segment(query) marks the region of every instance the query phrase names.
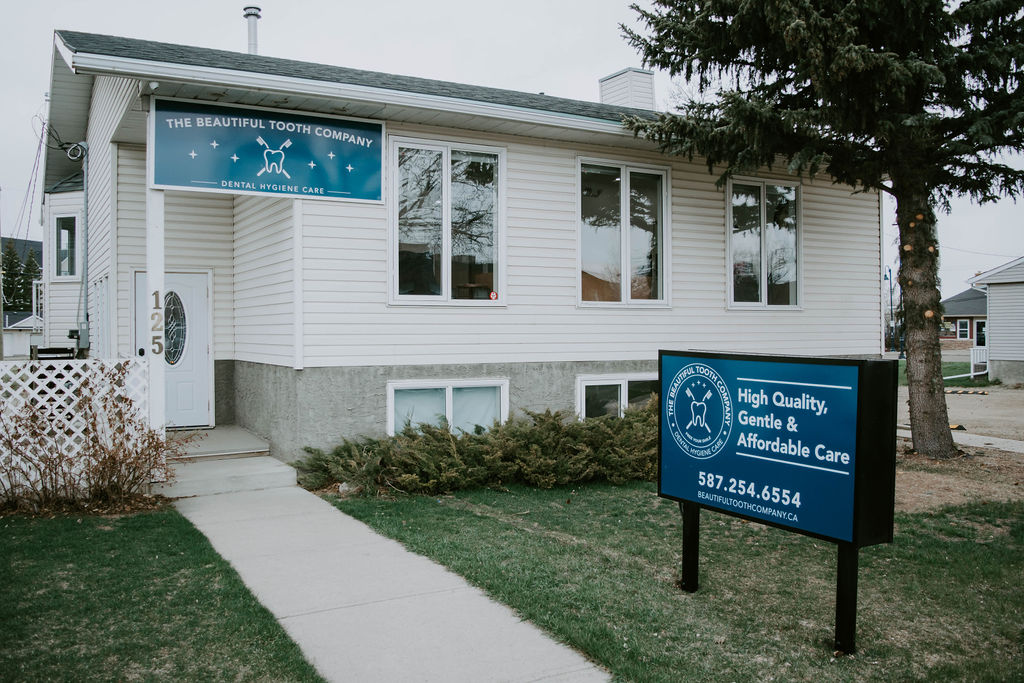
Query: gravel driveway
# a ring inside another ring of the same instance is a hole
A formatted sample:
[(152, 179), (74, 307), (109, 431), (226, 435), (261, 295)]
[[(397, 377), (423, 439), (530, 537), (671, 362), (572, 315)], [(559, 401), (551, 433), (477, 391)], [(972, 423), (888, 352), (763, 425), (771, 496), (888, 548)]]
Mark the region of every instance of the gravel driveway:
[[(950, 423), (964, 425), (969, 433), (1024, 441), (1024, 389), (1011, 388), (1000, 386), (991, 386), (981, 389), (989, 392), (988, 395), (964, 395), (948, 394), (946, 397)], [(899, 387), (898, 398), (898, 425), (909, 425), (908, 391), (907, 387)]]

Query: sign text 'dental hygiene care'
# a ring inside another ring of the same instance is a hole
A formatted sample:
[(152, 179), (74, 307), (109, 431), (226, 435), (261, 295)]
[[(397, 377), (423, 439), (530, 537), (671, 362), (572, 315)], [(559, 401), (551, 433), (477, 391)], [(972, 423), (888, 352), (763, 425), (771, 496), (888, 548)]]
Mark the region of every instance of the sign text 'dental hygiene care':
[(662, 422), (659, 494), (839, 541), (853, 542), (855, 474), (857, 447), (858, 366), (854, 364), (805, 363), (753, 360), (722, 356), (662, 355)]
[(303, 115), (290, 112), (232, 107), (194, 102), (156, 99), (154, 103), (151, 148), (154, 152), (152, 184), (156, 188), (314, 198), (377, 201), (382, 200), (382, 165), (383, 125), (375, 122)]

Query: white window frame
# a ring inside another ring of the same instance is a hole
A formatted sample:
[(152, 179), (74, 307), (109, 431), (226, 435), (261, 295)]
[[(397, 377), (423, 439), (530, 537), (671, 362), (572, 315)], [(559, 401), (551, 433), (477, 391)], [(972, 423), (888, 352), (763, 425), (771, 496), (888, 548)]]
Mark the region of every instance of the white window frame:
[[(435, 140), (396, 136), (389, 136), (387, 186), (389, 232), (388, 259), (388, 304), (399, 306), (437, 306), (502, 307), (506, 305), (507, 277), (505, 234), (507, 195), (507, 165), (505, 148), (443, 140)], [(451, 154), (453, 150), (494, 154), (498, 156), (498, 201), (496, 209), (495, 266), (496, 299), (454, 299), (451, 295)], [(443, 242), (442, 295), (399, 295), (398, 251), (399, 245), (398, 224), (399, 190), (398, 151), (401, 147), (441, 152), (444, 171), (442, 195), (445, 200), (442, 209), (442, 238)]]
[(957, 320), (957, 340), (966, 340), (971, 338), (970, 333), (971, 324), (970, 323), (970, 319), (966, 318), (961, 318)]
[(501, 423), (507, 422), (509, 415), (509, 378), (478, 378), (476, 379), (444, 380), (429, 379), (407, 380), (396, 380), (387, 382), (387, 418), (386, 429), (388, 435), (394, 435), (396, 428), (394, 410), (394, 396), (396, 390), (411, 389), (445, 389), (445, 415), (450, 425), (452, 421), (453, 401), (453, 389), (471, 387), (499, 387), (500, 399), (499, 413)]
[[(577, 289), (577, 306), (585, 308), (671, 308), (671, 248), (672, 238), (671, 219), (672, 215), (671, 196), (671, 167), (659, 166), (593, 157), (577, 156), (575, 181), (577, 236), (577, 260), (576, 267)], [(582, 266), (583, 234), (582, 199), (582, 165), (588, 165), (618, 168), (621, 174), (620, 217), (620, 302), (583, 300)], [(631, 269), (629, 243), (631, 221), (629, 202), (629, 176), (631, 172), (662, 175), (662, 232), (660, 236), (659, 271), (662, 281), (662, 297), (658, 299), (632, 299), (630, 295), (630, 279)]]
[[(726, 215), (725, 229), (726, 239), (726, 269), (727, 291), (726, 308), (734, 310), (802, 310), (804, 297), (803, 218), (803, 184), (799, 181), (741, 176), (735, 176), (728, 180), (725, 193)], [(765, 247), (766, 233), (766, 188), (768, 184), (794, 187), (797, 191), (796, 227), (797, 289), (797, 303), (782, 305), (767, 303), (767, 251)], [(732, 257), (732, 236), (733, 230), (732, 203), (733, 183), (761, 186), (760, 219), (761, 226), (760, 273), (760, 302), (734, 302), (734, 271)]]
[(598, 386), (619, 385), (619, 417), (623, 417), (628, 401), (628, 382), (633, 381), (649, 381), (658, 379), (658, 372), (649, 372), (619, 373), (585, 375), (577, 376), (576, 383), (576, 413), (579, 420), (585, 419), (585, 391), (588, 386)]
[[(62, 212), (53, 214), (51, 228), (52, 241), (50, 247), (52, 252), (50, 256), (53, 265), (48, 269), (51, 280), (57, 282), (77, 282), (81, 280), (82, 252), (81, 246), (82, 242), (81, 232), (82, 220), (81, 212)], [(58, 242), (58, 221), (62, 218), (73, 218), (75, 222), (75, 248), (75, 275), (58, 275), (59, 260), (57, 256)], [(48, 257), (44, 255), (44, 262)]]

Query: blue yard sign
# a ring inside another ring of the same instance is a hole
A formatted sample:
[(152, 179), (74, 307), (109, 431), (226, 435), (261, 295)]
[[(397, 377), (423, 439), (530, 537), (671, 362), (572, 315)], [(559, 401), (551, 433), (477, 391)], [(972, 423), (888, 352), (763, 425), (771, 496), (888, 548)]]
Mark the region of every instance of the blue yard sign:
[(813, 362), (749, 359), (721, 354), (662, 353), (661, 360), (661, 448), (659, 493), (664, 496), (802, 531), (814, 535), (848, 542), (853, 540), (858, 420), (858, 370), (857, 361)]
[(182, 101), (157, 99), (154, 104), (151, 148), (153, 152), (152, 185), (157, 188), (331, 199), (382, 201), (383, 124), (373, 122), (313, 116), (271, 110), (242, 108)]

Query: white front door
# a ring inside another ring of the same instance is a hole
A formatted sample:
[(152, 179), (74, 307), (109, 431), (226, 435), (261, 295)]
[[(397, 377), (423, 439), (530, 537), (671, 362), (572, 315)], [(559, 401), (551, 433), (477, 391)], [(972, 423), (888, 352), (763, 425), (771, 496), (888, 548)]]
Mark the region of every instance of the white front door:
[[(209, 426), (213, 425), (211, 363), (212, 341), (210, 337), (208, 275), (204, 273), (180, 273), (166, 272), (165, 277), (164, 314), (165, 318), (164, 357), (166, 368), (166, 423), (167, 427)], [(142, 340), (151, 339), (149, 313), (152, 305), (147, 295), (146, 272), (137, 272), (135, 285), (136, 339), (135, 349), (138, 356), (145, 357), (151, 350)]]

